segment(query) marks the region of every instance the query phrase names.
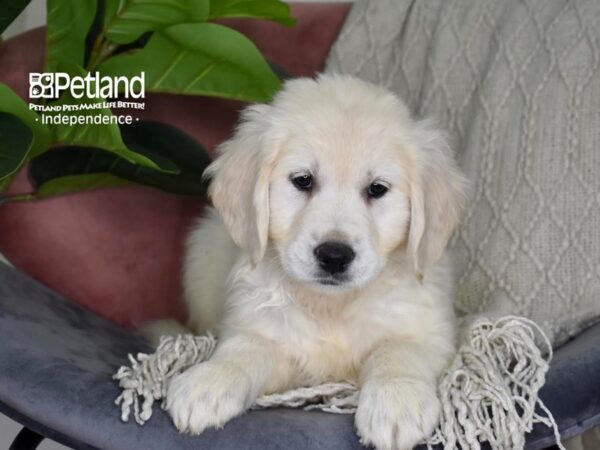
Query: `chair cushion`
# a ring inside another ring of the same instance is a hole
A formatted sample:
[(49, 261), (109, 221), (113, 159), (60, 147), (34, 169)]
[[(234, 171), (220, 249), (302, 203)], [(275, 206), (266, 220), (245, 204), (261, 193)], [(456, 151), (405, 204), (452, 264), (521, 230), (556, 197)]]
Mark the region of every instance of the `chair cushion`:
[[(177, 432), (166, 413), (157, 407), (151, 420), (141, 427), (132, 422), (123, 424), (120, 419), (120, 409), (113, 403), (120, 390), (111, 377), (118, 367), (127, 363), (126, 353), (150, 350), (141, 338), (77, 306), (38, 282), (10, 267), (0, 263), (0, 400), (0, 411), (35, 430), (65, 444), (78, 448), (121, 449), (125, 448), (166, 449), (294, 449), (337, 450), (362, 448), (355, 434), (352, 416), (291, 409), (274, 409), (249, 412), (233, 420), (221, 430), (209, 430), (199, 436), (182, 435)], [(600, 422), (600, 385), (597, 381), (600, 370), (600, 324), (584, 333), (557, 351), (541, 395), (545, 403), (553, 412), (564, 438), (575, 436)], [(553, 437), (550, 428), (536, 426), (528, 441), (528, 449), (541, 449), (553, 444)]]

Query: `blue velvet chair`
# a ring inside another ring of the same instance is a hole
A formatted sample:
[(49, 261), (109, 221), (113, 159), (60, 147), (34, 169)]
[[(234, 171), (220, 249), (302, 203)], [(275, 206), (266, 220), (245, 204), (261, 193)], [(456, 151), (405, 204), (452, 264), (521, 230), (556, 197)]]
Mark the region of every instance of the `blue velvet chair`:
[[(166, 413), (157, 407), (151, 420), (142, 428), (134, 422), (124, 423), (120, 421), (120, 409), (113, 403), (120, 390), (111, 377), (118, 367), (127, 363), (126, 354), (150, 350), (143, 339), (75, 305), (60, 295), (13, 268), (0, 262), (0, 411), (27, 427), (12, 445), (15, 450), (34, 449), (43, 436), (77, 449), (208, 449), (212, 450), (279, 449), (349, 450), (362, 448), (355, 433), (352, 416), (291, 409), (275, 409), (250, 412), (232, 421), (221, 430), (210, 430), (199, 436), (182, 435), (177, 432)], [(556, 351), (541, 397), (554, 415), (564, 440), (575, 436), (600, 423), (600, 325), (596, 325)], [(553, 431), (543, 426), (537, 426), (528, 437), (527, 450), (550, 448), (554, 445)]]

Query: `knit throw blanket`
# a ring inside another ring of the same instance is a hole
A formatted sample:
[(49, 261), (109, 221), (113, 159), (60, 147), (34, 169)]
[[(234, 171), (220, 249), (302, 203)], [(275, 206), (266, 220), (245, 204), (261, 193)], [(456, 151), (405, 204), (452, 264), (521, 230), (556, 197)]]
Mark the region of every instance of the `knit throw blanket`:
[(597, 233), (600, 220), (600, 113), (600, 2), (596, 0), (360, 0), (355, 3), (329, 56), (325, 71), (349, 74), (386, 87), (402, 98), (416, 117), (433, 119), (450, 133), (457, 161), (473, 187), (464, 216), (451, 243), (456, 278), (455, 307), (460, 317), (478, 314), (491, 319), (509, 315), (525, 316), (540, 325), (554, 346), (560, 345), (600, 319), (600, 240)]
[[(426, 0), (357, 0), (327, 63), (327, 71), (351, 74), (389, 88), (402, 97), (416, 116), (434, 118), (453, 135), (458, 161), (473, 184), (473, 199), (451, 245), (456, 257), (456, 308), (462, 320), (458, 353), (438, 385), (443, 410), (438, 428), (427, 440), (427, 445), (441, 444), (444, 449), (479, 449), (485, 442), (493, 450), (519, 449), (525, 446), (525, 436), (537, 422), (552, 427), (561, 449), (557, 428), (551, 414), (538, 397), (552, 354), (552, 349), (600, 318), (600, 273), (593, 262), (600, 260), (597, 226), (600, 221), (600, 160), (596, 146), (600, 139), (600, 23), (600, 3), (596, 0)], [(154, 401), (164, 400), (169, 379), (210, 356), (216, 343), (212, 336), (164, 337), (155, 354), (130, 356), (131, 367), (122, 367), (115, 376), (123, 390), (118, 399), (124, 421), (132, 413), (140, 425), (150, 418)], [(358, 386), (340, 382), (298, 389), (258, 399), (254, 408), (281, 406), (316, 408), (334, 413), (353, 413), (357, 405)]]
[[(440, 381), (438, 392), (442, 405), (442, 413), (440, 423), (434, 433), (424, 442), (429, 446), (441, 443), (445, 450), (458, 449), (479, 449), (482, 442), (488, 442), (492, 450), (519, 449), (525, 445), (525, 433), (530, 431), (535, 423), (541, 422), (553, 428), (559, 448), (563, 449), (556, 425), (551, 414), (538, 397), (538, 391), (543, 386), (549, 362), (552, 356), (552, 347), (544, 334), (535, 323), (523, 318), (509, 316), (494, 322), (480, 318), (469, 329), (471, 333), (459, 350), (452, 364)], [(114, 376), (123, 391), (115, 401), (121, 408), (121, 419), (127, 422), (132, 411), (136, 422), (141, 425), (151, 418), (154, 401), (162, 400), (161, 407), (165, 408), (168, 383), (173, 377), (210, 357), (216, 345), (213, 335), (199, 336), (189, 335), (164, 336), (154, 354), (129, 355), (131, 366), (122, 366)], [(355, 384), (339, 382), (306, 387), (260, 397), (252, 407), (256, 409), (280, 406), (318, 409), (333, 413), (350, 414), (356, 411), (359, 391)], [(536, 344), (536, 332), (543, 342), (546, 358)]]

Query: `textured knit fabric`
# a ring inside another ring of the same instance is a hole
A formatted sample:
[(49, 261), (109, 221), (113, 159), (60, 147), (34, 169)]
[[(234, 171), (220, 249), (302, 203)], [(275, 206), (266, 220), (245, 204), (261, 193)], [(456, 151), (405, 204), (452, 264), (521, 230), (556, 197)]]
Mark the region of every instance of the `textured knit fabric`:
[(456, 261), (456, 307), (460, 315), (479, 313), (488, 316), (523, 315), (537, 321), (556, 345), (595, 322), (600, 315), (600, 2), (596, 0), (426, 0), (359, 0), (353, 8), (328, 61), (327, 71), (352, 74), (387, 87), (400, 94), (417, 117), (433, 117), (451, 133), (457, 159), (472, 182), (471, 198), (461, 226), (451, 242)]

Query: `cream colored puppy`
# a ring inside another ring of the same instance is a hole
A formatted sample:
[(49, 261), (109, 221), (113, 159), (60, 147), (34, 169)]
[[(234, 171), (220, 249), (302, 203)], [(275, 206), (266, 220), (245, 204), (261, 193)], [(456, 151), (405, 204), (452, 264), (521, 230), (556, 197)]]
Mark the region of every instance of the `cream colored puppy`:
[(383, 449), (409, 449), (432, 432), (438, 420), (440, 406), (436, 394), (436, 382), (454, 352), (454, 317), (450, 298), (451, 278), (447, 264), (439, 260), (461, 211), (464, 181), (439, 132), (424, 122), (414, 121), (400, 99), (386, 90), (351, 77), (325, 76), (289, 81), (270, 105), (248, 106), (233, 138), (221, 146), (221, 155), (206, 171), (212, 180), (209, 192), (215, 207), (193, 231), (188, 242), (184, 279), (191, 328), (199, 334), (209, 329), (217, 332), (220, 340), (212, 359), (188, 370), (173, 380), (168, 391), (168, 410), (179, 430), (197, 434), (209, 427), (220, 427), (246, 410), (262, 394), (345, 379), (359, 383), (361, 391), (355, 421), (362, 442)]

